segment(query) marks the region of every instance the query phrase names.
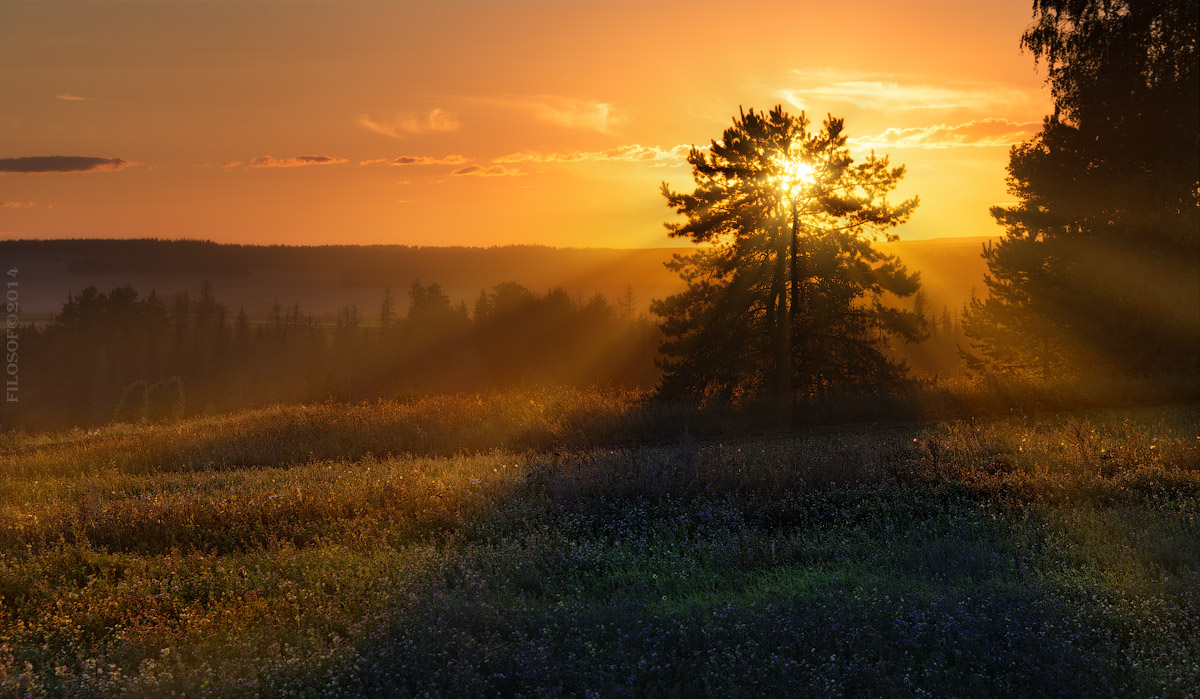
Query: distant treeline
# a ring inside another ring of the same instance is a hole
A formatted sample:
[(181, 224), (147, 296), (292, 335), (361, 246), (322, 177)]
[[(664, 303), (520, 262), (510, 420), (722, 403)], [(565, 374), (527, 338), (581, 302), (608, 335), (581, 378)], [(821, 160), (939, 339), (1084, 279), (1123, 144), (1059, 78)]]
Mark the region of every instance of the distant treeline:
[(398, 315), (398, 300), (388, 289), (376, 309), (343, 308), (334, 324), (322, 323), (299, 307), (274, 306), (266, 318), (250, 318), (243, 309), (235, 313), (221, 303), (207, 281), (197, 294), (181, 293), (167, 299), (126, 286), (105, 293), (92, 286), (69, 298), (48, 326), (21, 328), (20, 402), (5, 407), (3, 428), (36, 430), (105, 423), (114, 419), (161, 418), (235, 410), (278, 402), (369, 399), (420, 393), (478, 391), (536, 384), (653, 386), (659, 374), (654, 364), (659, 338), (655, 323), (633, 312), (631, 299), (614, 302), (599, 294), (586, 299), (574, 298), (559, 287), (541, 295), (510, 281), (482, 291), (470, 310), (465, 303), (454, 304), (439, 284), (415, 281), (408, 290), (407, 314)]
[(924, 319), (929, 335), (924, 341), (915, 343), (892, 342), (889, 351), (889, 356), (906, 363), (913, 378), (938, 379), (960, 378), (966, 374), (966, 366), (960, 355), (960, 347), (966, 346), (969, 341), (963, 330), (961, 309), (952, 309), (945, 304), (939, 309), (932, 306), (923, 290), (918, 290), (912, 300), (912, 311)]
[(512, 245), (486, 248), (453, 246), (364, 245), (324, 245), (316, 246), (227, 244), (201, 240), (173, 240), (149, 238), (121, 240), (101, 239), (20, 240), (2, 242), (0, 251), (8, 255), (39, 255), (67, 259), (66, 271), (78, 274), (193, 274), (213, 277), (250, 274), (256, 271), (273, 271), (333, 274), (343, 286), (380, 286), (438, 271), (440, 282), (451, 287), (469, 286), (507, 272), (529, 280), (529, 269), (577, 278), (583, 286), (612, 286), (614, 275), (626, 279), (615, 286), (622, 287), (634, 280), (653, 279), (659, 284), (674, 285), (674, 279), (661, 265), (669, 255), (657, 250), (566, 249), (529, 245)]

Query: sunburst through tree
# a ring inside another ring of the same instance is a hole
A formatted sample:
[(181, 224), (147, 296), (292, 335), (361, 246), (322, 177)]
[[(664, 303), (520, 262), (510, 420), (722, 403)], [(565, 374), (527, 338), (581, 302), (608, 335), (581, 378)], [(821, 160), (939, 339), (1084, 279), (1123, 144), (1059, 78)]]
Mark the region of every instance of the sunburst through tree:
[(772, 395), (783, 402), (818, 401), (834, 392), (873, 390), (895, 383), (905, 371), (884, 352), (889, 339), (918, 340), (925, 335), (924, 321), (916, 314), (886, 305), (884, 296), (908, 297), (919, 289), (919, 274), (909, 273), (895, 257), (881, 253), (872, 243), (909, 217), (919, 202), (915, 198), (892, 204), (887, 198), (905, 172), (873, 153), (857, 164), (849, 153), (843, 119), (828, 117), (819, 130), (811, 130), (805, 114), (789, 115), (778, 106), (768, 112), (743, 111), (720, 139), (704, 149), (693, 148), (688, 157), (696, 187), (692, 193), (674, 192), (664, 183), (662, 189), (670, 207), (686, 220), (666, 224), (672, 236), (689, 238), (701, 247), (693, 254), (677, 255), (669, 265), (688, 284), (685, 291), (654, 303), (651, 310), (662, 319), (664, 394), (733, 400)]

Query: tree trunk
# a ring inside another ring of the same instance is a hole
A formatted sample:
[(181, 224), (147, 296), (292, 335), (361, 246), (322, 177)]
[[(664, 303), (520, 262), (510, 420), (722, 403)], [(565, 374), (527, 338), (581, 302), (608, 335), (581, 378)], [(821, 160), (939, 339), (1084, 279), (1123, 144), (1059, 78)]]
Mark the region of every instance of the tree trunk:
[[(794, 352), (794, 339), (792, 335), (797, 325), (797, 319), (802, 310), (801, 297), (802, 290), (799, 239), (799, 227), (798, 210), (794, 199), (791, 203), (791, 212), (792, 216), (790, 240), (788, 241), (790, 248), (790, 298), (789, 311), (787, 315), (788, 339), (788, 345), (786, 349), (789, 360)], [(795, 404), (795, 388), (792, 384), (790, 368), (788, 381), (789, 395), (788, 402), (790, 407)]]
[(786, 290), (788, 245), (785, 238), (778, 248), (776, 255), (776, 268), (773, 286), (779, 300), (776, 310), (776, 318), (777, 338), (775, 350), (776, 386), (778, 402), (781, 413), (780, 417), (790, 423), (790, 408), (793, 397), (790, 365), (791, 345), (791, 324), (789, 318)]
[(768, 305), (766, 319), (769, 347), (776, 348), (778, 341), (776, 323), (777, 316), (776, 307), (778, 300), (778, 291), (774, 282), (768, 300)]
[(1048, 382), (1050, 373), (1050, 355), (1049, 344), (1047, 336), (1043, 335), (1041, 339), (1041, 376), (1043, 383)]
[(799, 224), (797, 207), (793, 201), (791, 209), (792, 219), (790, 247), (791, 266), (790, 275), (791, 292), (790, 311), (790, 317), (794, 320), (800, 311), (801, 305), (800, 301), (801, 289), (800, 277)]

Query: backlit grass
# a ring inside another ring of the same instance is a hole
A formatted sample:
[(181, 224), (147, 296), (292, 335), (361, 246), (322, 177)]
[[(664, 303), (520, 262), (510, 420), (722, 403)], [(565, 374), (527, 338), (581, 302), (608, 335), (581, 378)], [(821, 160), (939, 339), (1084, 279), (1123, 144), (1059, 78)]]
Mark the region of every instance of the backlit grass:
[(1200, 415), (1195, 407), (1156, 408), (891, 427), (828, 429), (790, 436), (706, 439), (700, 417), (688, 435), (620, 446), (621, 435), (662, 436), (662, 424), (637, 414), (635, 396), (547, 393), (349, 406), (288, 407), (182, 423), (10, 440), (0, 466), (0, 696), (97, 696), (720, 695), (1081, 695), (1190, 696), (1200, 677)]

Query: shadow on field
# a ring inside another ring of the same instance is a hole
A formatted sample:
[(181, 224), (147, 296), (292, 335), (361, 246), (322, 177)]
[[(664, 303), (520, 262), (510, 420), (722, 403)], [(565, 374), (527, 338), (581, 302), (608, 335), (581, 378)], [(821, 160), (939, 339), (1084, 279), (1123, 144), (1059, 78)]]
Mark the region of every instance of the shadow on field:
[[(1111, 458), (1107, 470), (1080, 468), (1061, 440), (1081, 429), (1070, 423), (1031, 439), (1027, 430), (960, 428), (923, 440), (902, 438), (903, 432), (825, 436), (702, 446), (686, 439), (670, 447), (562, 453), (538, 459), (527, 474), (525, 498), (464, 527), (455, 557), (422, 578), (417, 591), (396, 600), (392, 619), (380, 636), (361, 646), (353, 669), (342, 667), (328, 679), (362, 694), (536, 695), (1023, 696), (1136, 695), (1187, 696), (1200, 650), (1200, 600), (1193, 594), (1200, 575), (1194, 520), (1186, 515), (1200, 496), (1195, 444), (1148, 438), (1126, 419), (1118, 436), (1097, 438)], [(979, 463), (985, 444), (992, 460)]]
[(932, 494), (904, 487), (852, 486), (776, 497), (710, 498), (548, 507), (531, 518), (528, 511), (502, 512), (475, 527), (454, 558), (423, 578), (415, 592), (398, 599), (390, 623), (377, 639), (360, 647), (354, 665), (339, 667), (325, 682), (368, 696), (418, 695), (479, 696), (509, 695), (810, 696), (1024, 696), (1085, 695), (1138, 690), (1145, 678), (1126, 661), (1129, 634), (1088, 589), (1033, 575), (1048, 563), (1017, 543), (1009, 524), (993, 519), (987, 508), (957, 494)]

